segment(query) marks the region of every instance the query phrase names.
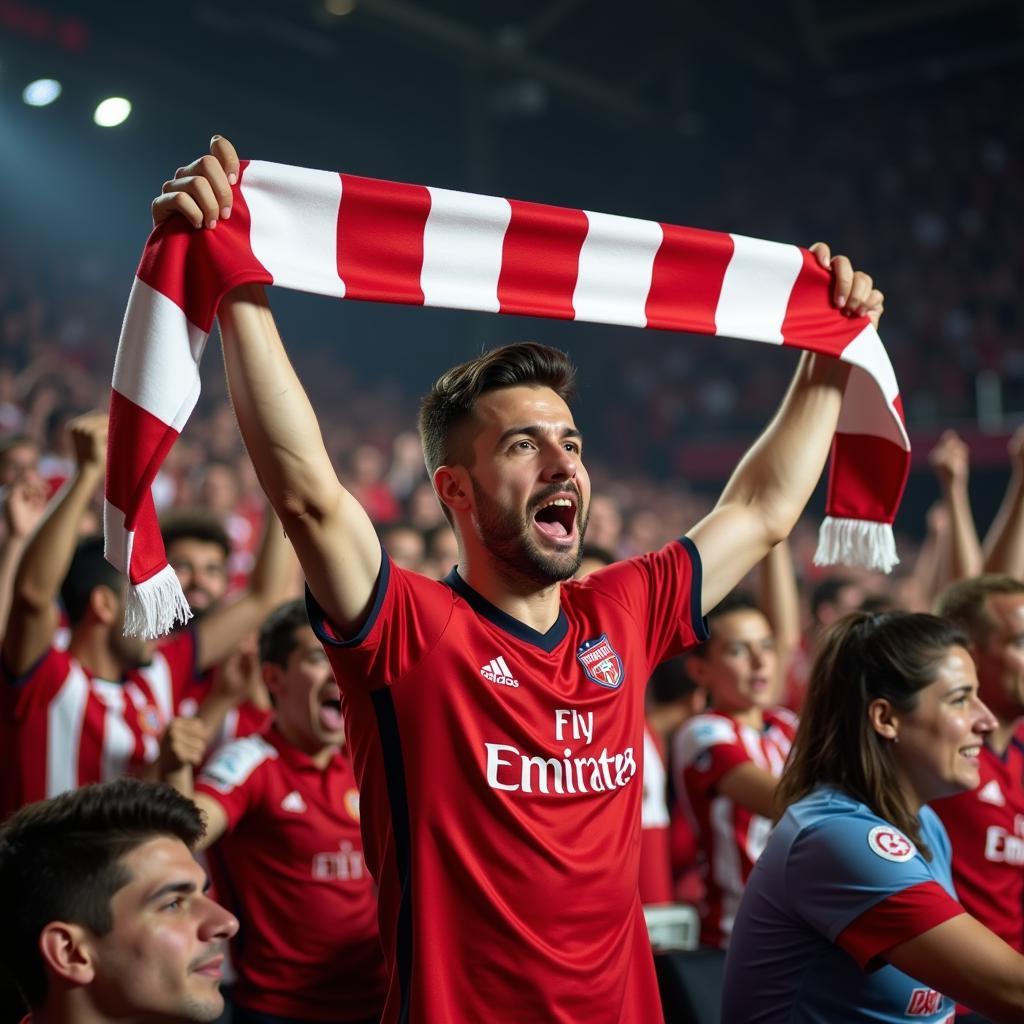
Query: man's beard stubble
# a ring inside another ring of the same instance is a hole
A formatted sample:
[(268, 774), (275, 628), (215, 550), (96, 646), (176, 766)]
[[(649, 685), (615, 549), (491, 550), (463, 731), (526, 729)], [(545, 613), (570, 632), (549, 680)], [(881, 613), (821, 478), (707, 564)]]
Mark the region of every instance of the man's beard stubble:
[[(511, 579), (524, 579), (542, 587), (573, 578), (580, 567), (587, 519), (583, 514), (578, 490), (573, 486), (577, 499), (577, 522), (578, 538), (575, 550), (558, 555), (549, 554), (539, 549), (528, 532), (532, 521), (532, 515), (523, 520), (514, 512), (501, 506), (486, 494), (471, 475), (476, 511), (477, 529), (488, 550)], [(552, 493), (562, 493), (565, 487), (552, 488)], [(537, 500), (543, 500), (543, 494)]]

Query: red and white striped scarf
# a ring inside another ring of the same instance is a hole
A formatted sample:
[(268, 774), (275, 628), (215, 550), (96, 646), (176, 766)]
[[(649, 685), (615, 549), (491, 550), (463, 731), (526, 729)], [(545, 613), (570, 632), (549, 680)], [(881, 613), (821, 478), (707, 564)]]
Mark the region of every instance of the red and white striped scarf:
[(722, 335), (826, 353), (853, 365), (833, 446), (826, 518), (817, 556), (822, 563), (862, 564), (888, 571), (897, 560), (891, 527), (909, 470), (909, 446), (896, 379), (879, 336), (867, 319), (842, 316), (830, 302), (831, 276), (810, 253), (796, 246), (649, 221), (256, 161), (242, 163), (231, 217), (212, 230), (195, 230), (178, 216), (155, 229), (144, 250), (127, 308), (114, 367), (104, 513), (107, 558), (131, 579), (125, 632), (148, 636), (160, 635), (191, 615), (165, 554), (151, 492), (154, 478), (196, 404), (200, 390), (198, 366), (221, 296), (242, 283), (255, 282), (346, 298), (519, 314)]

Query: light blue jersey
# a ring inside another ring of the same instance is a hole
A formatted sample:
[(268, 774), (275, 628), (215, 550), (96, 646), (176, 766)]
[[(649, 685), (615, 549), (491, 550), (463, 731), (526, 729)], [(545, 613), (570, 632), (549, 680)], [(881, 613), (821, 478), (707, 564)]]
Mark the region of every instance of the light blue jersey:
[(956, 1008), (952, 1001), (877, 958), (879, 954), (963, 912), (956, 902), (950, 870), (950, 845), (945, 830), (929, 807), (920, 813), (921, 837), (933, 855), (930, 863), (903, 834), (858, 801), (832, 788), (821, 788), (790, 807), (776, 827), (750, 877), (738, 911), (725, 969), (722, 1024), (835, 1024), (839, 1022), (951, 1022)]

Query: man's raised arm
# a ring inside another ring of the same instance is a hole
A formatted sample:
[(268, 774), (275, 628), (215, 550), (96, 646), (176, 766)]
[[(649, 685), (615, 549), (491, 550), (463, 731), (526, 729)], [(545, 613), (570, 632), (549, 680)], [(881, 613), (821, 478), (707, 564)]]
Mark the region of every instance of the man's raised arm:
[[(347, 632), (355, 632), (368, 614), (381, 561), (381, 547), (368, 516), (355, 498), (342, 487), (328, 457), (313, 408), (286, 354), (264, 292), (261, 286), (247, 285), (228, 294), (221, 302), (219, 314), (229, 389), (239, 427), (259, 479), (299, 557), (310, 589), (329, 617)], [(152, 206), (154, 223), (179, 214), (198, 229), (215, 230), (216, 221), (230, 215), (232, 200), (231, 186), (237, 178), (240, 162), (228, 140), (215, 136), (209, 154), (178, 170)]]
[(2, 645), (3, 666), (11, 678), (16, 678), (29, 671), (50, 647), (58, 620), (56, 602), (73, 557), (79, 536), (79, 525), (93, 497), (102, 484), (107, 433), (107, 414), (89, 413), (71, 420), (67, 427), (75, 450), (76, 469), (48, 506), (38, 526), (26, 545), (15, 573), (8, 624)]
[[(806, 352), (801, 359), (794, 379), (777, 414), (734, 471), (713, 511), (687, 533), (702, 555), (702, 607), (705, 612), (713, 608), (774, 545), (789, 535), (813, 492), (831, 448), (850, 366), (835, 359)], [(884, 300), (868, 275), (854, 271), (845, 257), (831, 257), (828, 247), (819, 242), (810, 248), (824, 267), (832, 267), (834, 277), (833, 302), (850, 315), (867, 315), (877, 327)]]

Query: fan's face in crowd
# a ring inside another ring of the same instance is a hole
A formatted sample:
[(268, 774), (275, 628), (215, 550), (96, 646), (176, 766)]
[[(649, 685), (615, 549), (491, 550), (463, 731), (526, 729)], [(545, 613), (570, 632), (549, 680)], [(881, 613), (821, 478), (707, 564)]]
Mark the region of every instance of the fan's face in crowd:
[(239, 928), (233, 915), (204, 894), (205, 876), (186, 846), (178, 838), (158, 837), (143, 843), (121, 859), (131, 878), (112, 898), (113, 929), (103, 937), (94, 939), (95, 973), (89, 992), (104, 1016), (159, 1021), (215, 1021), (225, 1005), (219, 989), (227, 941)]
[(473, 459), (470, 470), (473, 498), (473, 526), (499, 566), (511, 575), (544, 585), (571, 578), (578, 569), (590, 498), (590, 482), (582, 460), (582, 442), (567, 404), (550, 388), (519, 386), (488, 392), (477, 401), (472, 419), (477, 432), (473, 440)]
[(168, 560), (175, 572), (190, 607), (197, 612), (206, 611), (223, 598), (228, 586), (227, 558), (222, 548), (216, 543), (197, 539), (181, 538), (169, 545), (167, 552)]
[(302, 626), (294, 631), (295, 645), (289, 654), (285, 667), (266, 664), (264, 678), (274, 698), (276, 722), (283, 734), (300, 749), (313, 753), (325, 746), (343, 744), (345, 739), (340, 690), (326, 653), (310, 627)]
[(939, 665), (934, 682), (919, 691), (917, 705), (913, 710), (896, 716), (897, 739), (890, 747), (901, 776), (915, 801), (923, 802), (975, 788), (979, 783), (979, 755), (984, 736), (995, 727), (996, 721), (978, 695), (977, 677), (973, 661), (966, 649), (956, 645), (948, 650)]
[(991, 625), (989, 632), (972, 650), (976, 664), (982, 697), (1000, 719), (1008, 721), (1024, 715), (1024, 594), (992, 594), (986, 600), (986, 612)]
[(690, 658), (688, 665), (696, 681), (706, 688), (715, 709), (727, 714), (770, 706), (778, 699), (775, 693), (777, 658), (773, 633), (766, 617), (755, 609), (741, 609), (714, 618), (711, 627), (711, 636), (701, 655)]

